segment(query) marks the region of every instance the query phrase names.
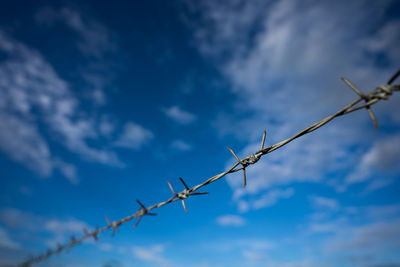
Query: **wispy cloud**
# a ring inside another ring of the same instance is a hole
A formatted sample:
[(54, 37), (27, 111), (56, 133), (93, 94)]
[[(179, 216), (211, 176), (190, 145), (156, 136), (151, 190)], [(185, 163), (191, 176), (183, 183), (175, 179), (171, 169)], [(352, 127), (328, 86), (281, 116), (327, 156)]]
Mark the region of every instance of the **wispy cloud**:
[(124, 127), (124, 129), (120, 136), (115, 143), (116, 146), (134, 149), (138, 149), (142, 147), (143, 145), (147, 143), (152, 139), (154, 138), (154, 134), (140, 125), (137, 124), (132, 122), (128, 122)]
[(33, 234), (41, 234), (46, 237), (43, 242), (49, 247), (54, 247), (58, 244), (68, 241), (68, 238), (73, 234), (82, 233), (83, 228), (90, 229), (90, 226), (85, 222), (73, 218), (61, 219), (38, 215), (33, 213), (13, 208), (4, 208), (0, 210), (0, 222), (9, 229), (13, 230), (17, 230), (29, 236)]
[[(373, 266), (375, 264), (388, 264), (396, 253), (400, 246), (399, 238), (400, 230), (398, 226), (399, 222), (400, 210), (398, 204), (390, 205), (355, 207), (348, 207), (344, 206), (336, 211), (339, 215), (329, 218), (325, 217), (318, 221), (312, 219), (307, 226), (306, 234), (307, 238), (299, 237), (303, 240), (307, 239), (312, 240), (313, 236), (317, 235), (319, 240), (314, 242), (323, 241), (312, 249), (318, 254), (323, 253), (324, 257), (333, 261), (339, 260), (342, 264), (347, 263), (351, 265)], [(323, 209), (324, 205), (318, 209)], [(328, 212), (332, 212), (330, 207)]]
[(326, 249), (331, 253), (341, 253), (360, 257), (368, 255), (374, 256), (370, 260), (374, 261), (376, 256), (383, 252), (384, 252), (388, 255), (394, 255), (400, 248), (400, 229), (398, 226), (400, 222), (398, 219), (397, 221), (373, 223), (351, 228), (342, 235), (337, 236), (328, 242)]
[[(387, 178), (391, 174), (399, 172), (399, 166), (397, 163), (396, 159), (400, 157), (400, 135), (396, 134), (375, 142), (369, 150), (362, 157), (359, 164), (358, 164), (353, 172), (349, 174), (345, 181), (347, 185), (370, 181), (369, 185), (367, 186), (366, 191), (370, 192), (385, 186), (391, 183), (391, 180)], [(384, 177), (375, 175), (380, 171), (386, 174)]]
[(176, 150), (185, 151), (189, 151), (193, 149), (192, 145), (182, 140), (175, 140), (171, 143), (171, 147)]
[(189, 124), (195, 121), (197, 118), (195, 115), (189, 112), (182, 110), (180, 107), (176, 106), (171, 106), (171, 107), (163, 109), (162, 110), (166, 116), (178, 123), (183, 124)]
[(50, 247), (54, 247), (62, 243), (66, 242), (71, 234), (80, 233), (85, 229), (89, 229), (90, 228), (88, 224), (84, 222), (75, 219), (63, 220), (51, 219), (46, 221), (43, 227), (45, 231), (50, 232), (54, 237), (46, 241), (46, 245)]
[[(91, 100), (94, 105), (101, 106), (105, 105), (108, 101), (106, 92), (114, 86), (112, 82), (115, 77), (115, 72), (110, 66), (115, 65), (115, 62), (118, 58), (118, 43), (115, 33), (102, 23), (94, 18), (89, 12), (67, 6), (59, 8), (53, 8), (48, 6), (39, 9), (35, 14), (35, 19), (38, 25), (42, 26), (42, 29), (59, 32), (60, 26), (64, 26), (74, 33), (76, 38), (72, 38), (73, 47), (77, 47), (77, 58), (80, 62), (79, 65), (79, 75), (86, 84), (82, 89), (84, 90), (83, 95), (87, 98)], [(85, 56), (80, 60), (79, 59), (81, 55)], [(54, 33), (50, 32), (47, 34), (51, 35)]]
[[(0, 90), (2, 97), (0, 101), (0, 149), (12, 159), (23, 164), (44, 177), (50, 177), (55, 169), (62, 173), (72, 184), (77, 184), (79, 180), (75, 167), (58, 156), (52, 154), (51, 143), (57, 142), (72, 152), (81, 155), (84, 160), (115, 166), (122, 166), (121, 162), (115, 153), (107, 149), (90, 145), (88, 140), (97, 140), (101, 135), (108, 136), (114, 131), (113, 119), (105, 113), (100, 121), (96, 116), (89, 116), (80, 105), (79, 101), (70, 88), (68, 83), (60, 77), (49, 63), (36, 51), (13, 39), (4, 33), (0, 31), (0, 50), (8, 55), (0, 64)], [(136, 148), (140, 147), (142, 143), (152, 138), (152, 133), (145, 129), (133, 123), (128, 123), (120, 137), (119, 144)], [(47, 126), (41, 129), (38, 128), (39, 122)], [(48, 136), (52, 137), (51, 141)]]
[[(43, 176), (50, 176), (54, 168), (59, 170), (71, 181), (77, 181), (76, 175), (71, 169), (70, 165), (52, 156), (48, 143), (39, 131), (37, 125), (38, 115), (44, 116), (48, 125), (61, 134), (68, 135), (67, 130), (57, 123), (67, 122), (71, 125), (71, 119), (61, 112), (62, 107), (74, 104), (75, 100), (69, 93), (66, 83), (58, 77), (52, 68), (37, 52), (10, 38), (0, 31), (0, 50), (8, 54), (9, 58), (0, 64), (0, 90), (2, 97), (0, 104), (0, 148), (14, 160), (23, 164)], [(33, 109), (39, 109), (41, 114), (34, 114)], [(84, 147), (75, 147), (75, 150), (79, 150)], [(62, 121), (56, 121), (59, 117)]]
[(75, 9), (67, 7), (64, 7), (60, 9), (54, 9), (50, 7), (46, 7), (39, 10), (35, 15), (35, 20), (39, 23), (47, 25), (51, 25), (57, 22), (62, 22), (80, 35), (80, 39), (78, 42), (78, 46), (81, 51), (87, 55), (99, 58), (103, 56), (106, 52), (111, 52), (116, 49), (116, 47), (112, 33), (102, 24), (92, 19), (88, 18), (90, 16), (83, 16)]
[(0, 247), (4, 247), (14, 249), (20, 248), (20, 246), (17, 242), (13, 241), (6, 230), (0, 227)]
[(136, 246), (132, 247), (132, 252), (135, 257), (141, 260), (156, 263), (161, 264), (164, 266), (171, 266), (171, 265), (167, 259), (163, 256), (163, 254), (165, 250), (165, 245), (159, 244), (148, 247), (146, 247)]
[(222, 215), (218, 217), (217, 217), (216, 221), (219, 225), (224, 226), (242, 226), (246, 224), (246, 222), (244, 218), (240, 216), (236, 215), (226, 214), (227, 215)]
[[(234, 252), (238, 256), (242, 256), (242, 264), (246, 266), (258, 266), (267, 259), (270, 252), (277, 248), (278, 244), (270, 240), (262, 238), (237, 238), (233, 237), (226, 240), (215, 240), (211, 243), (206, 244), (207, 248), (217, 251), (219, 253), (224, 254)], [(259, 264), (254, 264), (257, 262)]]
[(318, 208), (334, 210), (337, 210), (339, 207), (340, 206), (337, 200), (330, 198), (319, 196), (311, 196), (310, 199), (314, 207)]

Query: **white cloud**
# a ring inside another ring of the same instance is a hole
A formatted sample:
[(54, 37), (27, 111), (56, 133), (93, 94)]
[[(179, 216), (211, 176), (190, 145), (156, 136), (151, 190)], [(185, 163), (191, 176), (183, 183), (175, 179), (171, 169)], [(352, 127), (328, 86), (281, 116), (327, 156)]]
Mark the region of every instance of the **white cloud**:
[(46, 230), (56, 233), (65, 232), (80, 232), (85, 228), (89, 226), (85, 223), (81, 221), (73, 220), (64, 221), (58, 220), (53, 219), (46, 222), (44, 226)]
[(237, 200), (237, 206), (238, 210), (240, 213), (244, 213), (248, 211), (249, 211), (250, 207), (249, 203), (247, 201), (243, 200), (239, 200), (238, 202)]
[[(228, 253), (234, 253), (237, 255), (242, 255), (244, 261), (246, 261), (240, 265), (247, 266), (252, 266), (254, 265), (245, 264), (250, 262), (254, 263), (254, 261), (265, 260), (272, 250), (276, 249), (278, 245), (274, 242), (270, 240), (262, 238), (237, 238), (233, 237), (226, 240), (215, 240), (211, 243), (207, 243), (205, 246), (209, 249), (217, 252), (222, 255), (228, 255)], [(262, 264), (258, 264), (257, 266), (265, 266)]]
[(309, 227), (308, 232), (313, 234), (318, 233), (335, 233), (339, 227), (339, 225), (335, 223), (321, 223), (315, 222), (309, 225)]
[(170, 265), (167, 259), (162, 255), (165, 250), (165, 246), (161, 244), (157, 244), (150, 247), (144, 247), (136, 246), (132, 247), (132, 252), (135, 257), (141, 260), (146, 261), (152, 262), (164, 265), (165, 266)]
[(243, 250), (242, 253), (245, 258), (252, 261), (258, 260), (262, 260), (262, 259), (266, 258), (267, 254), (265, 252), (261, 252), (248, 250)]
[(88, 18), (90, 16), (83, 16), (76, 10), (68, 7), (64, 7), (58, 10), (48, 7), (40, 9), (35, 15), (35, 18), (38, 23), (47, 25), (51, 25), (58, 21), (62, 22), (77, 33), (79, 34), (80, 38), (78, 43), (78, 47), (85, 55), (100, 58), (107, 52), (111, 52), (116, 49), (116, 47), (112, 33), (102, 24), (92, 19)]
[(132, 122), (128, 122), (124, 127), (124, 129), (117, 141), (115, 143), (116, 146), (134, 149), (138, 149), (142, 147), (143, 145), (147, 143), (152, 139), (154, 138), (154, 134), (152, 132), (137, 124)]
[(337, 200), (320, 196), (311, 196), (310, 199), (311, 200), (313, 205), (317, 208), (320, 208), (332, 210), (336, 210), (339, 208), (339, 204), (337, 201)]
[(114, 248), (114, 246), (112, 244), (108, 243), (99, 243), (98, 246), (100, 250), (108, 252), (113, 250)]
[(287, 188), (286, 190), (276, 189), (269, 191), (256, 200), (252, 203), (253, 208), (257, 210), (265, 207), (269, 207), (275, 205), (278, 201), (280, 199), (284, 199), (289, 198), (293, 195), (295, 190), (292, 188)]
[(374, 221), (378, 220), (383, 220), (392, 219), (396, 217), (400, 216), (400, 204), (394, 204), (392, 205), (374, 206), (370, 206), (366, 207), (365, 211), (367, 215), (369, 220), (373, 220)]
[(14, 208), (4, 208), (0, 210), (0, 220), (7, 228), (20, 231), (21, 232), (28, 236), (34, 235), (44, 235), (46, 237), (43, 243), (50, 247), (54, 247), (59, 244), (69, 241), (69, 237), (73, 234), (83, 234), (83, 228), (90, 229), (90, 226), (85, 222), (72, 218), (60, 219), (43, 216)]
[(70, 240), (66, 239), (73, 234), (79, 233), (79, 234), (83, 233), (83, 229), (90, 229), (89, 225), (85, 222), (74, 219), (62, 220), (55, 219), (47, 220), (43, 226), (44, 230), (52, 234), (54, 236), (46, 241), (46, 245), (50, 247), (55, 247), (60, 244)]
[(246, 222), (244, 218), (240, 216), (236, 215), (226, 214), (228, 215), (222, 215), (218, 217), (217, 217), (216, 221), (219, 225), (224, 226), (242, 226), (246, 224)]
[(58, 168), (63, 175), (64, 176), (73, 184), (75, 185), (79, 183), (79, 179), (77, 175), (77, 172), (76, 167), (70, 164), (64, 162), (60, 160), (56, 160), (54, 163), (54, 166), (58, 167)]
[(4, 113), (0, 109), (0, 149), (15, 161), (22, 163), (29, 168), (44, 176), (48, 176), (51, 174), (53, 167), (53, 161), (47, 144), (40, 134), (39, 134), (36, 126), (28, 121), (23, 120), (8, 114)]
[[(349, 184), (364, 182), (373, 178), (372, 175), (378, 171), (382, 171), (387, 173), (399, 171), (399, 166), (397, 160), (400, 156), (400, 135), (398, 134), (393, 136), (383, 137), (382, 140), (377, 140), (368, 151), (364, 154), (354, 172), (349, 175), (346, 179), (346, 183)], [(378, 180), (374, 181), (374, 186), (370, 191), (381, 187), (380, 184), (384, 182), (383, 187), (389, 183), (383, 177), (379, 177)]]
[(171, 107), (163, 109), (164, 114), (171, 119), (178, 123), (183, 124), (189, 124), (195, 121), (198, 118), (193, 114), (188, 112), (181, 109), (180, 107), (176, 106), (171, 106)]
[(7, 231), (2, 228), (0, 228), (0, 247), (12, 248), (13, 249), (20, 248), (20, 245), (16, 242), (12, 240)]
[(0, 210), (0, 220), (5, 226), (9, 228), (14, 229), (24, 228), (29, 231), (33, 231), (37, 226), (42, 224), (42, 219), (44, 219), (40, 216), (37, 216), (30, 212), (25, 212), (18, 209), (12, 208), (4, 208)]
[(87, 86), (81, 87), (83, 91), (82, 95), (89, 99), (95, 106), (101, 106), (107, 103), (106, 91), (114, 87), (113, 82), (116, 74), (110, 66), (116, 64), (117, 56), (117, 51), (118, 45), (114, 33), (108, 29), (105, 25), (95, 19), (87, 12), (85, 13), (81, 10), (69, 7), (64, 7), (57, 9), (49, 7), (45, 7), (38, 10), (35, 15), (36, 22), (41, 26), (47, 26), (45, 30), (51, 30), (59, 32), (60, 28), (58, 24), (59, 23), (64, 25), (75, 33), (77, 38), (73, 39), (80, 54), (84, 55), (87, 62), (80, 60), (79, 67), (79, 71), (78, 75), (81, 76)]
[[(299, 246), (306, 240), (313, 242), (312, 249), (316, 255), (323, 255), (323, 259), (327, 259), (331, 262), (338, 260), (342, 262), (347, 262), (351, 265), (370, 266), (386, 263), (391, 260), (398, 260), (397, 253), (400, 246), (399, 237), (400, 233), (399, 222), (400, 211), (398, 203), (391, 205), (372, 206), (356, 207), (344, 207), (338, 211), (338, 215), (329, 219), (325, 218), (318, 222), (311, 220), (307, 226), (305, 232), (303, 227), (300, 227), (302, 234), (299, 234)], [(317, 236), (317, 240), (313, 238)], [(356, 263), (353, 261), (361, 261)]]
[(387, 222), (380, 222), (357, 227), (346, 233), (346, 236), (337, 237), (330, 242), (327, 249), (332, 253), (343, 252), (359, 254), (359, 253), (368, 255), (370, 253), (379, 253), (383, 251), (398, 251), (400, 248), (400, 235), (399, 220), (395, 221)]
[(185, 151), (189, 151), (193, 149), (192, 145), (182, 140), (175, 140), (171, 143), (171, 147), (176, 150)]
[(87, 160), (117, 166), (122, 164), (113, 152), (89, 146), (87, 139), (95, 139), (99, 137), (95, 126), (99, 123), (93, 118), (88, 116), (80, 109), (78, 100), (71, 91), (67, 82), (60, 78), (50, 64), (36, 51), (14, 40), (0, 31), (0, 51), (7, 53), (8, 57), (0, 65), (0, 92), (2, 96), (0, 103), (0, 149), (14, 160), (21, 163), (45, 177), (49, 177), (56, 168), (73, 183), (78, 183), (76, 172), (73, 166), (53, 156), (48, 142), (37, 126), (39, 122), (47, 126), (48, 134), (71, 151), (81, 155)]
[(115, 124), (111, 119), (106, 116), (103, 116), (100, 122), (99, 126), (99, 130), (102, 135), (107, 137), (111, 135), (115, 130)]

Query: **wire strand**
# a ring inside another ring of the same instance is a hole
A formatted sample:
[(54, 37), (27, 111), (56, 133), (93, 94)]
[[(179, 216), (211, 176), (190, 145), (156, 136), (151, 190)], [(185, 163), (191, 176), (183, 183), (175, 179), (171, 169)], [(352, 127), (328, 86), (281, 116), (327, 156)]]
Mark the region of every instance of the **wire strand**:
[[(63, 245), (59, 245), (56, 249), (51, 249), (44, 253), (28, 260), (18, 265), (22, 267), (27, 267), (44, 260), (67, 249), (71, 248), (81, 243), (85, 240), (91, 238), (98, 240), (98, 235), (113, 228), (113, 234), (117, 231), (119, 226), (137, 218), (136, 226), (141, 218), (146, 215), (156, 215), (153, 213), (147, 213), (150, 211), (176, 201), (181, 200), (186, 212), (185, 199), (192, 195), (206, 194), (207, 192), (192, 194), (197, 190), (218, 180), (231, 173), (243, 170), (244, 180), (244, 187), (246, 184), (246, 177), (245, 170), (247, 166), (254, 164), (263, 156), (276, 150), (296, 139), (304, 135), (312, 132), (323, 126), (333, 120), (334, 118), (342, 116), (361, 109), (366, 108), (375, 126), (377, 127), (377, 122), (370, 108), (373, 105), (382, 100), (386, 100), (396, 91), (400, 91), (400, 84), (391, 85), (400, 75), (400, 69), (391, 77), (387, 83), (378, 87), (370, 93), (364, 94), (356, 87), (350, 83), (346, 78), (342, 79), (360, 96), (358, 98), (335, 113), (315, 123), (299, 132), (291, 137), (281, 141), (271, 146), (264, 148), (265, 134), (265, 130), (263, 137), (260, 150), (240, 160), (232, 150), (228, 148), (236, 158), (237, 162), (229, 169), (214, 176), (195, 186), (188, 188), (185, 182), (181, 179), (182, 183), (185, 185), (185, 189), (177, 194), (169, 183), (173, 196), (167, 200), (156, 204), (146, 208), (139, 200), (140, 207), (137, 212), (119, 220), (110, 222), (106, 216), (107, 225), (101, 228), (97, 228), (89, 233), (85, 228), (84, 233), (80, 238), (71, 237), (71, 241)], [(358, 106), (355, 106), (364, 100), (366, 102)]]

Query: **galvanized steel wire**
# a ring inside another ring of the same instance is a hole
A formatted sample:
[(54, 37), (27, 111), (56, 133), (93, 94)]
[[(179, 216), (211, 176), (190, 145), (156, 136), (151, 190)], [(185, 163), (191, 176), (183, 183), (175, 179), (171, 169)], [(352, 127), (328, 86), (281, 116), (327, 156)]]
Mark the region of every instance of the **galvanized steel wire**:
[[(179, 178), (185, 189), (177, 194), (169, 182), (167, 182), (173, 194), (170, 198), (165, 201), (147, 207), (138, 200), (139, 208), (135, 213), (116, 221), (110, 221), (106, 215), (107, 225), (101, 228), (97, 228), (91, 231), (84, 229), (84, 233), (79, 239), (72, 236), (70, 242), (60, 245), (54, 249), (50, 249), (46, 252), (40, 255), (33, 257), (17, 266), (27, 267), (44, 260), (67, 249), (71, 248), (81, 243), (86, 239), (93, 238), (96, 242), (98, 239), (98, 235), (112, 228), (112, 235), (114, 235), (115, 231), (119, 231), (119, 226), (128, 222), (138, 217), (138, 219), (134, 226), (136, 228), (143, 216), (150, 215), (155, 216), (155, 213), (150, 213), (150, 211), (176, 201), (181, 200), (185, 211), (187, 211), (185, 200), (193, 195), (198, 195), (207, 194), (207, 192), (196, 192), (197, 190), (222, 178), (226, 175), (234, 172), (243, 171), (244, 188), (246, 185), (246, 167), (256, 163), (263, 156), (277, 149), (304, 135), (312, 132), (323, 126), (335, 118), (365, 108), (367, 111), (375, 127), (378, 128), (378, 123), (376, 118), (371, 109), (371, 106), (382, 100), (387, 100), (396, 91), (400, 91), (400, 83), (393, 85), (393, 83), (400, 75), (400, 70), (389, 79), (387, 83), (379, 86), (374, 90), (366, 94), (363, 93), (346, 78), (341, 78), (359, 97), (355, 100), (335, 113), (315, 123), (299, 132), (293, 136), (268, 147), (264, 148), (266, 132), (264, 131), (260, 149), (244, 158), (240, 159), (231, 148), (228, 148), (235, 158), (237, 163), (227, 170), (208, 179), (201, 183), (190, 188), (182, 178)], [(356, 105), (363, 101), (364, 104)]]

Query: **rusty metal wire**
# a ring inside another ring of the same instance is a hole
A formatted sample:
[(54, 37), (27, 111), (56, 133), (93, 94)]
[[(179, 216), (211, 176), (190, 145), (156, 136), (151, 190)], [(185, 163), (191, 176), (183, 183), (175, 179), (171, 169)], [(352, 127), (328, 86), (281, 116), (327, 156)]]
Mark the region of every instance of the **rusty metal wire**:
[[(184, 210), (187, 212), (185, 201), (189, 196), (208, 194), (208, 192), (194, 192), (199, 189), (220, 179), (226, 175), (243, 170), (244, 187), (246, 187), (246, 167), (256, 163), (263, 156), (279, 148), (304, 135), (312, 132), (326, 124), (335, 118), (364, 108), (366, 109), (376, 129), (378, 129), (378, 122), (370, 107), (381, 100), (387, 100), (396, 91), (400, 91), (400, 83), (392, 85), (395, 80), (400, 76), (400, 70), (391, 77), (387, 83), (379, 86), (374, 90), (366, 94), (363, 93), (346, 78), (341, 78), (359, 97), (355, 100), (332, 115), (321, 120), (304, 129), (293, 136), (268, 147), (264, 148), (264, 144), (266, 135), (266, 131), (264, 131), (261, 144), (260, 149), (254, 153), (249, 155), (242, 159), (239, 158), (231, 148), (228, 148), (235, 158), (237, 163), (227, 170), (210, 178), (199, 184), (190, 188), (188, 186), (182, 178), (179, 178), (185, 188), (177, 194), (169, 181), (168, 184), (173, 194), (168, 200), (147, 207), (138, 200), (137, 203), (141, 206), (135, 213), (119, 220), (110, 221), (106, 215), (107, 226), (90, 231), (84, 229), (84, 235), (78, 238), (72, 236), (70, 242), (66, 243), (28, 260), (17, 266), (26, 267), (31, 266), (32, 264), (40, 262), (52, 256), (81, 243), (86, 239), (93, 238), (96, 242), (98, 239), (98, 235), (112, 228), (112, 236), (117, 230), (119, 233), (119, 226), (128, 222), (136, 218), (139, 218), (133, 227), (136, 228), (142, 217), (148, 215), (154, 216), (157, 214), (148, 212), (181, 199)], [(366, 103), (357, 106), (362, 100)]]

